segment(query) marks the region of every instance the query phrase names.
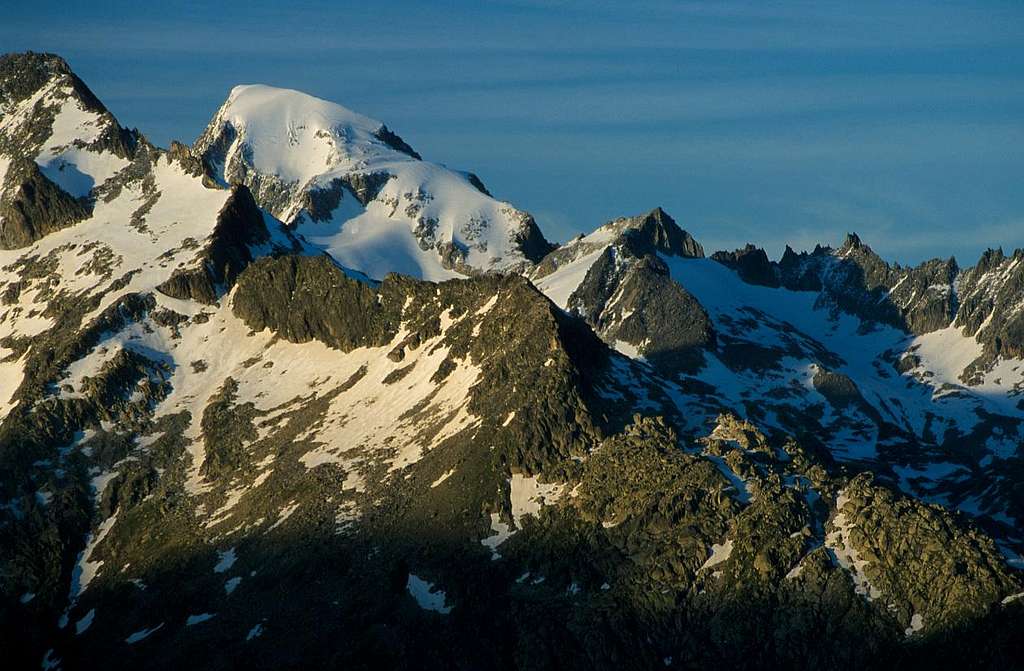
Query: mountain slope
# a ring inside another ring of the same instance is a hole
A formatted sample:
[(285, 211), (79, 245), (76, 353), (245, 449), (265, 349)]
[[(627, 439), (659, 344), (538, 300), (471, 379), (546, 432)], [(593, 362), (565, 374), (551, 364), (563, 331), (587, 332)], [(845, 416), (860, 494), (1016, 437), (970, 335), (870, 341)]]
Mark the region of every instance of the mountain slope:
[[(723, 415), (700, 442), (680, 436), (660, 418), (622, 418), (621, 410), (657, 400), (658, 380), (604, 350), (579, 322), (565, 317), (522, 279), (498, 277), (429, 284), (392, 276), (375, 289), (349, 278), (321, 256), (259, 260), (244, 270), (231, 294), (212, 310), (196, 304), (187, 320), (156, 320), (162, 301), (112, 326), (66, 382), (58, 407), (110, 407), (108, 424), (82, 425), (56, 463), (30, 466), (34, 483), (45, 474), (47, 503), (23, 495), (24, 517), (5, 532), (24, 542), (34, 520), (69, 504), (53, 465), (71, 474), (92, 464), (93, 529), (71, 568), (71, 595), (59, 590), (64, 578), (23, 586), (28, 608), (44, 617), (47, 599), (65, 610), (56, 623), (38, 622), (54, 649), (48, 658), (75, 668), (85, 661), (173, 668), (203, 658), (211, 645), (252, 666), (280, 666), (301, 652), (305, 664), (448, 667), (457, 657), (503, 668), (613, 666), (653, 668), (670, 656), (684, 663), (788, 663), (837, 655), (867, 663), (904, 657), (905, 632), (930, 636), (1004, 608), (1000, 601), (1022, 590), (990, 540), (938, 508), (929, 510), (870, 483), (831, 475), (795, 441), (774, 445), (753, 426)], [(766, 617), (782, 601), (790, 641), (765, 654), (755, 630), (736, 624)], [(126, 370), (151, 371), (147, 395), (116, 386)], [(816, 626), (836, 630), (833, 643), (808, 654)], [(744, 644), (693, 648), (704, 637), (740, 637)], [(948, 562), (964, 564), (966, 578), (947, 583)], [(172, 356), (171, 376), (162, 375), (156, 351)], [(705, 625), (680, 627), (674, 620), (681, 612)], [(895, 534), (908, 539), (898, 552), (884, 541)], [(934, 605), (941, 596), (958, 606), (953, 612)], [(633, 628), (659, 633), (638, 641)]]
[(606, 342), (665, 377), (664, 390), (696, 425), (725, 410), (756, 422), (763, 430), (804, 437), (838, 462), (869, 468), (905, 493), (975, 516), (1001, 539), (1007, 558), (1019, 566), (1024, 501), (1014, 483), (1020, 478), (1020, 446), (1024, 441), (1024, 362), (1012, 356), (1021, 296), (1015, 289), (1018, 264), (996, 252), (988, 254), (976, 268), (961, 270), (954, 260), (929, 262), (915, 268), (890, 267), (854, 235), (837, 251), (820, 247), (808, 255), (788, 251), (777, 264), (754, 246), (706, 259), (696, 242), (670, 247), (661, 240), (693, 240), (665, 214), (657, 209), (648, 215), (617, 220), (552, 252), (530, 275), (539, 287), (561, 306), (585, 319)]
[[(1015, 387), (1021, 367), (1004, 334), (1015, 334), (1017, 259), (993, 253), (974, 270), (938, 264), (904, 272), (851, 245), (774, 263), (752, 250), (711, 256), (661, 209), (609, 224), (550, 253), (527, 216), (489, 198), (470, 178), (421, 161), (404, 142), (377, 122), (298, 93), (255, 86), (237, 89), (196, 146), (161, 149), (122, 129), (56, 56), (29, 54), (0, 59), (5, 129), (6, 152), (22, 180), (0, 222), (18, 248), (0, 250), (0, 644), (11, 668), (448, 668), (545, 669), (1013, 667), (1022, 652), (1021, 413)], [(488, 244), (445, 266), (443, 244), (419, 244), (418, 217), (438, 217), (438, 230), (468, 246), (466, 216), (483, 211), (493, 216), (478, 233)], [(931, 292), (899, 303), (895, 322), (875, 319), (867, 297), (900, 295), (900, 281)], [(84, 191), (50, 172), (54, 150), (92, 180)], [(422, 186), (421, 210), (391, 213), (389, 198)], [(69, 139), (53, 119), (81, 106), (92, 114)], [(958, 301), (931, 300), (932, 285), (950, 273)]]

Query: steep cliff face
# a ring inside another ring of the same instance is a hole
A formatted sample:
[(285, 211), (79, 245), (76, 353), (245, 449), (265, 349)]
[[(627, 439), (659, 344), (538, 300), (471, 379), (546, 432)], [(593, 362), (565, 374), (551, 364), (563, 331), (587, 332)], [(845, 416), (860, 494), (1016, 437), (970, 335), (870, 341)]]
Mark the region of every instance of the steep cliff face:
[(838, 250), (818, 247), (811, 253), (798, 254), (788, 247), (779, 264), (773, 264), (776, 285), (799, 291), (815, 291), (820, 293), (819, 302), (822, 306), (848, 313), (861, 319), (891, 326), (921, 335), (947, 328), (954, 317), (957, 309), (955, 283), (959, 270), (956, 261), (935, 259), (911, 268), (889, 265), (854, 234), (850, 234)]
[(89, 213), (88, 205), (71, 196), (44, 175), (34, 161), (22, 158), (14, 158), (7, 165), (3, 183), (0, 187), (0, 249), (14, 249), (26, 247), (50, 233), (70, 226), (86, 218)]
[[(190, 267), (179, 268), (155, 289), (173, 298), (194, 300), (207, 304), (215, 303), (219, 294), (230, 289), (241, 271), (254, 260), (253, 249), (260, 246), (269, 246), (271, 239), (264, 217), (247, 188), (240, 185), (232, 188), (231, 193), (218, 214), (212, 231), (205, 245), (199, 250)], [(296, 240), (292, 246), (293, 251), (301, 248)]]
[[(720, 251), (713, 254), (710, 258), (737, 271), (738, 275), (748, 283), (770, 287), (780, 287), (782, 274), (770, 261), (765, 251), (748, 243), (744, 248), (730, 252)], [(796, 282), (795, 290), (801, 288)], [(787, 253), (792, 252), (787, 246)]]
[(1024, 250), (1017, 249), (1009, 258), (1000, 250), (988, 250), (975, 266), (967, 270), (960, 276), (957, 288), (959, 307), (956, 313), (955, 325), (984, 345), (984, 357), (975, 364), (973, 371), (984, 373), (991, 369), (1000, 359), (1024, 359)]
[(714, 333), (706, 313), (696, 299), (670, 277), (667, 266), (658, 258), (659, 254), (683, 258), (703, 258), (703, 248), (663, 210), (657, 208), (646, 215), (618, 219), (550, 253), (529, 276), (555, 301), (571, 313), (581, 316), (607, 343), (630, 355), (644, 357), (669, 374), (700, 369), (703, 360), (702, 349), (714, 343)]

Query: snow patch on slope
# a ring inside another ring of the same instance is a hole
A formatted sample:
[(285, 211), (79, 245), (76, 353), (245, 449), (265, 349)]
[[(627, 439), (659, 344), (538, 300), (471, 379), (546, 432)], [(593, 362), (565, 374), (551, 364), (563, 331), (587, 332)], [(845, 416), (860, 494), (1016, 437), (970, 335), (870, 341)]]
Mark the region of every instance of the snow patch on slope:
[(582, 255), (561, 266), (553, 272), (535, 281), (536, 286), (553, 302), (564, 310), (568, 308), (568, 302), (571, 295), (582, 283), (587, 273), (603, 252), (603, 247)]
[(564, 483), (542, 483), (537, 476), (527, 477), (520, 473), (514, 473), (509, 480), (510, 492), (510, 503), (517, 526), (520, 526), (522, 518), (528, 515), (537, 516), (544, 505), (551, 505), (557, 502), (564, 493), (565, 487)]
[(86, 540), (86, 546), (80, 554), (72, 575), (70, 597), (73, 604), (86, 589), (98, 574), (103, 561), (92, 561), (92, 555), (96, 548), (104, 539), (113, 527), (117, 519), (116, 513), (101, 523), (95, 534), (90, 533)]
[(461, 277), (459, 273), (443, 267), (434, 250), (424, 250), (410, 233), (409, 223), (392, 217), (392, 208), (381, 202), (371, 201), (365, 209), (347, 192), (341, 204), (328, 221), (312, 222), (303, 220), (296, 228), (296, 232), (312, 245), (325, 251), (344, 267), (356, 270), (380, 281), (389, 271), (432, 281), (440, 281)]
[(444, 591), (436, 588), (433, 584), (413, 574), (408, 574), (406, 589), (422, 609), (444, 614), (449, 614), (453, 608), (447, 604), (446, 595)]
[(501, 558), (496, 549), (523, 526), (523, 519), (528, 516), (537, 516), (543, 506), (555, 504), (565, 493), (565, 483), (542, 483), (537, 476), (525, 476), (520, 473), (514, 473), (508, 481), (509, 489), (509, 500), (515, 527), (502, 521), (500, 513), (494, 512), (490, 516), (492, 535), (481, 540), (481, 544), (491, 549), (493, 559)]
[[(431, 379), (447, 356), (450, 348), (442, 344), (447, 329), (443, 318), (441, 334), (423, 343), (397, 364), (385, 356), (408, 336), (403, 327), (389, 344), (376, 348), (364, 348), (342, 355), (333, 349), (325, 353), (332, 361), (331, 368), (338, 371), (334, 379), (341, 383), (365, 367), (366, 373), (336, 398), (315, 432), (302, 437), (313, 439), (322, 445), (303, 456), (302, 461), (309, 469), (324, 463), (338, 463), (352, 469), (369, 454), (383, 454), (391, 472), (417, 462), (425, 452), (479, 421), (467, 409), (468, 396), (482, 369), (467, 359), (459, 362), (454, 370), (439, 384)], [(392, 371), (410, 366), (411, 370), (396, 382), (385, 385), (380, 382)], [(428, 402), (429, 413), (412, 412), (423, 402)], [(397, 444), (397, 453), (389, 446)]]
[(96, 141), (107, 127), (113, 123), (110, 118), (84, 108), (71, 88), (60, 86), (54, 81), (40, 89), (35, 96), (24, 102), (0, 126), (0, 134), (11, 132), (30, 118), (35, 107), (35, 102), (29, 108), (24, 104), (35, 99), (43, 107), (57, 107), (50, 134), (41, 147), (35, 160), (44, 175), (74, 197), (86, 197), (94, 187), (98, 186), (127, 166), (129, 161), (109, 151), (93, 151), (84, 147)]
[(874, 600), (882, 595), (881, 591), (871, 584), (864, 572), (868, 562), (860, 558), (850, 536), (852, 525), (843, 510), (849, 500), (844, 490), (839, 492), (836, 502), (836, 514), (831, 522), (832, 530), (825, 538), (825, 546), (836, 563), (848, 572), (853, 582), (856, 593), (863, 595), (869, 600)]
[(721, 544), (713, 544), (711, 548), (711, 553), (699, 570), (703, 570), (711, 568), (726, 561), (730, 558), (733, 547), (733, 543), (732, 539), (727, 539)]

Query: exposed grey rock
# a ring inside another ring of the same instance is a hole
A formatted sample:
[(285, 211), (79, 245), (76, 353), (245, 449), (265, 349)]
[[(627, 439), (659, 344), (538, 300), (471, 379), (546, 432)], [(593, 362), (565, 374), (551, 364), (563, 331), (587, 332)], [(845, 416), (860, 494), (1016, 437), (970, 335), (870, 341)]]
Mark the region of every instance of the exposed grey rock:
[(854, 234), (849, 234), (839, 250), (816, 246), (813, 252), (796, 254), (788, 245), (779, 263), (770, 262), (763, 251), (750, 245), (735, 252), (716, 252), (712, 257), (737, 271), (742, 279), (750, 283), (773, 287), (782, 286), (790, 290), (819, 292), (818, 306), (854, 315), (865, 321), (885, 324), (917, 334), (927, 333), (947, 327), (953, 319), (957, 309), (954, 283), (960, 271), (955, 259), (942, 260), (934, 259), (911, 268), (888, 264)]
[(964, 271), (959, 280), (957, 291), (959, 306), (956, 315), (955, 325), (964, 329), (966, 334), (975, 336), (985, 347), (985, 355), (981, 361), (976, 362), (975, 368), (979, 373), (989, 368), (995, 357), (1024, 358), (1024, 253), (1024, 249), (1017, 249), (1009, 258), (1000, 250), (987, 250), (974, 267)]
[(748, 244), (742, 249), (731, 252), (718, 251), (712, 254), (711, 258), (723, 264), (736, 270), (743, 279), (749, 283), (771, 287), (778, 287), (780, 283), (776, 270), (772, 265), (763, 249)]
[(928, 333), (948, 327), (958, 310), (957, 295), (955, 284), (960, 270), (955, 259), (951, 258), (946, 260), (934, 259), (909, 269), (904, 269), (904, 273), (895, 286), (891, 288), (888, 299), (900, 307), (909, 332), (919, 334)]
[(217, 301), (220, 286), (230, 289), (238, 275), (253, 259), (251, 246), (269, 242), (269, 234), (261, 211), (247, 188), (240, 185), (232, 188), (232, 193), (222, 208), (208, 242), (196, 257), (194, 267), (176, 270), (170, 278), (156, 288), (163, 293), (174, 298), (191, 299), (208, 305)]
[(379, 301), (377, 291), (363, 283), (349, 278), (326, 256), (260, 259), (243, 275), (233, 302), (233, 311), (254, 330), (271, 329), (293, 342), (307, 342), (314, 339), (344, 351), (361, 346), (378, 346), (389, 341), (396, 331), (399, 306)]
[(177, 141), (172, 141), (167, 153), (170, 160), (174, 161), (183, 166), (187, 174), (198, 177), (205, 176), (207, 180), (211, 180), (210, 176), (206, 173), (204, 164), (201, 157), (194, 154), (189, 146), (183, 144)]
[(623, 257), (631, 251), (627, 245), (620, 248), (609, 247), (591, 268), (583, 282), (570, 299), (570, 307), (584, 318), (605, 341), (613, 344), (620, 341), (636, 345), (643, 356), (668, 373), (697, 370), (703, 362), (702, 348), (713, 345), (715, 337), (709, 318), (697, 300), (670, 277), (667, 267), (658, 257), (648, 254), (638, 258)]
[(392, 131), (384, 124), (376, 133), (376, 137), (389, 146), (418, 160), (422, 160), (421, 156), (399, 136)]
[(855, 383), (846, 375), (827, 370), (819, 367), (812, 378), (812, 382), (816, 390), (823, 395), (834, 405), (838, 408), (842, 408), (852, 404), (863, 404), (863, 398)]
[(629, 238), (638, 253), (651, 253), (660, 252), (682, 257), (703, 258), (704, 254), (702, 246), (687, 232), (680, 228), (672, 217), (659, 207), (648, 213), (640, 216), (616, 220), (608, 225), (621, 230), (621, 234)]
[(706, 313), (694, 297), (670, 277), (668, 269), (658, 254), (695, 258), (703, 257), (703, 249), (690, 234), (680, 229), (673, 219), (659, 207), (644, 215), (617, 219), (600, 228), (601, 245), (591, 249), (589, 243), (575, 240), (548, 253), (538, 264), (531, 276), (538, 281), (579, 256), (603, 250), (582, 281), (569, 297), (567, 307), (572, 313), (582, 316), (607, 343), (621, 342), (636, 347), (638, 353), (655, 362), (670, 374), (698, 369), (703, 361), (701, 349), (714, 343), (715, 336)]
[(43, 174), (34, 161), (27, 159), (16, 159), (11, 162), (0, 191), (0, 248), (11, 249), (26, 247), (50, 233), (73, 225), (89, 216), (90, 212), (88, 205), (66, 193)]
[(514, 240), (526, 259), (533, 263), (538, 263), (555, 248), (555, 245), (547, 241), (536, 222), (531, 215), (523, 213), (518, 229), (514, 232)]
[(490, 196), (492, 195), (486, 187), (482, 181), (476, 174), (471, 172), (467, 172), (466, 175), (467, 180), (482, 193), (486, 195)]

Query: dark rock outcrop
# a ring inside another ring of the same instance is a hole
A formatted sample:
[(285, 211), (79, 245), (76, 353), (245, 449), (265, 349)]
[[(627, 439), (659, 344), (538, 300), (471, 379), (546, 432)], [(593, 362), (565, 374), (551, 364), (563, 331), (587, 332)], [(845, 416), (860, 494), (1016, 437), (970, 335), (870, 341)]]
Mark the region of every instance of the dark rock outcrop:
[(384, 124), (374, 135), (391, 148), (406, 154), (415, 159), (422, 160), (422, 157), (408, 144), (398, 135), (392, 131)]
[(954, 257), (946, 260), (934, 259), (923, 263), (915, 267), (902, 269), (902, 274), (890, 290), (887, 300), (899, 306), (906, 328), (911, 332), (917, 334), (927, 333), (945, 328), (951, 323), (958, 310), (957, 295), (954, 285), (960, 269)]
[(791, 290), (812, 291), (819, 291), (823, 288), (819, 270), (819, 258), (829, 253), (831, 249), (816, 246), (814, 252), (810, 254), (803, 252), (797, 253), (787, 244), (783, 255), (777, 265), (781, 285)]
[(1019, 359), (1024, 357), (1024, 297), (1024, 249), (1016, 250), (1008, 257), (1000, 250), (989, 250), (985, 252), (974, 267), (963, 272), (959, 281), (957, 297), (959, 301), (955, 322), (968, 335), (976, 336), (986, 349), (981, 361), (975, 362), (975, 374), (981, 374), (999, 356)]
[(207, 243), (197, 256), (195, 267), (177, 270), (156, 289), (169, 296), (181, 299), (189, 298), (205, 304), (216, 303), (220, 286), (230, 289), (238, 275), (254, 259), (249, 246), (269, 242), (269, 234), (261, 211), (246, 186), (239, 185), (232, 188), (232, 192), (219, 213), (212, 233)]
[(703, 247), (687, 232), (679, 227), (673, 218), (658, 206), (648, 214), (616, 221), (612, 225), (621, 226), (623, 236), (628, 237), (637, 253), (646, 254), (659, 252), (689, 258), (703, 258), (704, 252)]
[[(10, 104), (26, 99), (48, 82), (55, 76), (67, 76), (79, 81), (63, 58), (51, 53), (41, 53), (29, 51), (22, 53), (11, 53), (0, 55), (0, 104)], [(94, 109), (102, 109), (102, 105), (83, 84), (82, 93), (88, 92), (84, 99)]]
[(741, 278), (747, 283), (771, 287), (776, 287), (780, 286), (778, 275), (763, 249), (748, 244), (743, 248), (731, 252), (719, 251), (712, 254), (711, 258), (737, 271)]
[(470, 172), (466, 172), (465, 175), (468, 181), (483, 194), (493, 197), (480, 178), (474, 173)]
[(25, 247), (53, 232), (73, 225), (89, 216), (90, 210), (87, 204), (71, 196), (45, 176), (39, 169), (35, 162), (29, 159), (20, 158), (12, 161), (5, 177), (0, 198), (0, 248), (13, 249)]
[(824, 396), (833, 405), (838, 408), (843, 408), (850, 405), (860, 405), (864, 403), (860, 390), (849, 376), (819, 367), (811, 380), (815, 389)]
[(519, 229), (515, 234), (515, 241), (521, 250), (525, 258), (532, 263), (538, 263), (556, 247), (547, 240), (531, 215), (526, 215)]
[(255, 331), (269, 328), (291, 342), (303, 343), (315, 339), (344, 352), (362, 346), (380, 346), (392, 338), (397, 328), (400, 307), (378, 301), (378, 292), (364, 283), (348, 278), (327, 256), (302, 257), (291, 256), (278, 259), (262, 259), (253, 264), (241, 277), (233, 302), (233, 312)]
[(194, 154), (189, 146), (177, 141), (172, 141), (167, 152), (169, 159), (181, 165), (187, 174), (198, 177), (204, 177), (211, 187), (212, 185), (212, 179), (206, 171), (206, 167), (201, 157)]
[(634, 345), (641, 354), (670, 374), (695, 371), (703, 362), (702, 348), (713, 345), (715, 336), (709, 317), (695, 297), (671, 278), (668, 268), (658, 254), (698, 258), (703, 256), (703, 249), (689, 234), (679, 228), (671, 217), (658, 208), (646, 215), (618, 220), (608, 225), (621, 231), (589, 269), (584, 279), (569, 298), (568, 308), (585, 319), (605, 341), (613, 344), (620, 341)]
[(750, 245), (734, 252), (716, 252), (712, 258), (734, 269), (748, 283), (793, 290), (819, 292), (818, 307), (854, 315), (867, 322), (884, 324), (918, 334), (927, 333), (947, 327), (956, 315), (957, 301), (953, 285), (960, 269), (954, 259), (935, 259), (907, 268), (885, 262), (855, 234), (849, 234), (841, 247), (836, 250), (818, 245), (812, 252), (797, 253), (788, 246), (779, 262), (771, 262), (763, 251)]
[(632, 259), (623, 272), (616, 261), (616, 251), (610, 247), (593, 265), (584, 280), (571, 297), (570, 304), (609, 344), (621, 341), (638, 346), (640, 353), (660, 369), (670, 374), (684, 371), (691, 372), (699, 368), (703, 361), (702, 348), (713, 345), (715, 337), (709, 317), (696, 298), (670, 277), (668, 269), (658, 257), (650, 255)]

